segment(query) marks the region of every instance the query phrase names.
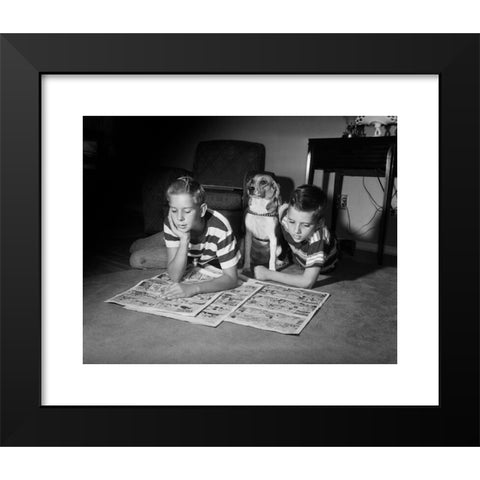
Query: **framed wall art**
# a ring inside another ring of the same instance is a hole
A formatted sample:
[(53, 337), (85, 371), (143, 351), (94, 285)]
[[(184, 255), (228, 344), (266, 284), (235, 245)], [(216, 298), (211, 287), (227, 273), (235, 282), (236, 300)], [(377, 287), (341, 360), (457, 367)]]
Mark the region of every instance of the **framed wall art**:
[[(478, 215), (479, 101), (479, 35), (196, 35), (7, 34), (1, 36), (1, 425), (2, 445), (221, 446), (469, 446), (479, 444)], [(250, 227), (274, 218), (285, 246), (272, 267), (269, 257), (235, 273), (235, 286), (217, 281), (250, 257), (244, 252), (277, 244), (259, 237), (252, 248), (244, 238)], [(185, 255), (211, 287), (198, 286), (194, 276), (180, 285), (167, 264), (196, 211)], [(272, 214), (260, 195), (267, 187), (282, 192)], [(299, 196), (321, 191), (321, 209), (303, 207)], [(316, 273), (312, 282), (301, 283), (306, 271)], [(211, 257), (218, 259), (220, 270), (209, 270)], [(191, 195), (192, 206), (174, 203)], [(168, 296), (181, 291), (180, 299)]]

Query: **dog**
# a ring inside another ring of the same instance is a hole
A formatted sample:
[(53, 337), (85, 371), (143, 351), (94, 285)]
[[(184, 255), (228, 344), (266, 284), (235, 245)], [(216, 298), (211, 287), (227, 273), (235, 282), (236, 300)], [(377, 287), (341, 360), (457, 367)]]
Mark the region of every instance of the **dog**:
[(281, 204), (280, 188), (278, 184), (270, 174), (262, 173), (254, 176), (246, 183), (246, 191), (248, 198), (248, 206), (245, 217), (245, 246), (243, 270), (246, 271), (250, 270), (252, 263), (257, 264), (268, 263), (264, 261), (252, 259), (253, 252), (268, 261), (269, 270), (276, 270), (277, 259), (280, 255), (282, 251), (281, 241), (282, 237), (280, 230), (278, 215), (278, 208)]

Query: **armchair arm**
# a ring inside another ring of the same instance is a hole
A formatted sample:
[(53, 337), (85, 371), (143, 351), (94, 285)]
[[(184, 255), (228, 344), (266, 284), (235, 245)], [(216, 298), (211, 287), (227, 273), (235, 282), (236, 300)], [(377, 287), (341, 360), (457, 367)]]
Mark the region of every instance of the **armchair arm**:
[(239, 187), (225, 186), (221, 185), (217, 185), (203, 184), (203, 188), (206, 190), (217, 190), (224, 191), (241, 192), (244, 190), (243, 189)]

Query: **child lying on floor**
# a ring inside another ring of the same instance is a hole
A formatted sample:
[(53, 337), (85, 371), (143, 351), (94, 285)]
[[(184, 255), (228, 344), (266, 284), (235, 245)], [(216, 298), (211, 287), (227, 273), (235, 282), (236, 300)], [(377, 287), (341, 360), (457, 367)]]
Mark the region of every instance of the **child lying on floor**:
[[(202, 186), (190, 177), (180, 177), (169, 186), (167, 193), (169, 213), (164, 223), (164, 235), (158, 234), (144, 242), (146, 248), (134, 251), (130, 259), (131, 266), (135, 268), (158, 267), (165, 266), (165, 247), (167, 268), (170, 277), (175, 283), (167, 293), (168, 298), (180, 298), (202, 293), (208, 293), (232, 289), (238, 285), (237, 266), (240, 256), (236, 240), (228, 220), (218, 212), (208, 209), (205, 200), (205, 192)], [(180, 283), (189, 262), (202, 267), (210, 265), (221, 269), (223, 274), (219, 277), (202, 283), (190, 284)], [(164, 236), (165, 246), (162, 242)]]
[(302, 185), (294, 191), (288, 204), (282, 205), (279, 209), (279, 217), (282, 233), (291, 250), (294, 262), (303, 268), (303, 272), (299, 274), (270, 270), (263, 266), (255, 266), (254, 271), (255, 278), (262, 280), (270, 280), (297, 287), (306, 288), (311, 288), (318, 279), (320, 275), (332, 271), (336, 266), (338, 259), (338, 252), (335, 238), (331, 236), (325, 224), (324, 213), (327, 201), (326, 195), (320, 188), (310, 185)]

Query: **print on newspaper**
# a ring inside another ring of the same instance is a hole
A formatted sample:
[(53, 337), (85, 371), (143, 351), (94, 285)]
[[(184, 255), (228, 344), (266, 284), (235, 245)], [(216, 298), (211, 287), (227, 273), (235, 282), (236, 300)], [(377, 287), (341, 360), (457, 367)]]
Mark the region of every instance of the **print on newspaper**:
[[(251, 279), (232, 290), (208, 294), (201, 294), (186, 298), (167, 301), (164, 297), (164, 292), (172, 283), (166, 272), (154, 277), (143, 280), (130, 289), (105, 301), (120, 305), (127, 309), (168, 317), (203, 325), (215, 327), (224, 321), (285, 334), (299, 334), (328, 298), (328, 293), (289, 287), (257, 281)], [(182, 280), (189, 283), (205, 281), (220, 275), (217, 269), (202, 268), (189, 271)]]

